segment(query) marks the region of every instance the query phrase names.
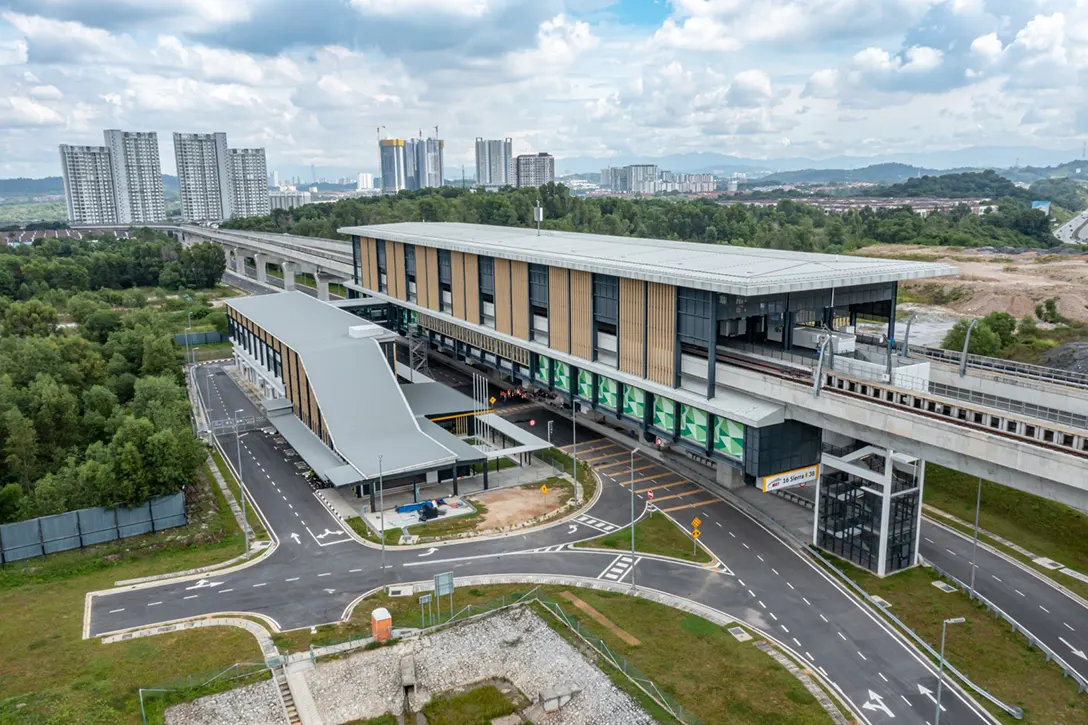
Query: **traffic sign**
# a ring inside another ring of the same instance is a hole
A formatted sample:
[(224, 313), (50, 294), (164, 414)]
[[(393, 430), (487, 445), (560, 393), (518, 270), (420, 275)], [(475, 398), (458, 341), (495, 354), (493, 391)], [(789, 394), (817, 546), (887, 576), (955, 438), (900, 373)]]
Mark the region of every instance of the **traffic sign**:
[(654, 492), (653, 491), (649, 491), (648, 493), (647, 491), (647, 498), (650, 500), (652, 500), (654, 496)]
[(494, 404), (496, 401), (496, 399), (493, 395), (489, 400), (490, 404)]
[(697, 516), (695, 517), (694, 517), (691, 523), (693, 529), (698, 529), (702, 522), (700, 518)]
[(536, 423), (535, 419), (531, 419), (529, 422), (529, 423), (531, 427), (536, 425)]
[(691, 532), (692, 537), (696, 540), (700, 538), (700, 532), (697, 528)]
[(454, 589), (453, 572), (447, 572), (434, 575), (434, 591), (436, 596), (452, 595)]
[(542, 493), (546, 495), (548, 492), (548, 488), (546, 484), (543, 484), (540, 489)]
[(659, 448), (663, 446), (664, 446), (664, 442), (662, 438), (660, 437), (656, 437), (656, 444)]

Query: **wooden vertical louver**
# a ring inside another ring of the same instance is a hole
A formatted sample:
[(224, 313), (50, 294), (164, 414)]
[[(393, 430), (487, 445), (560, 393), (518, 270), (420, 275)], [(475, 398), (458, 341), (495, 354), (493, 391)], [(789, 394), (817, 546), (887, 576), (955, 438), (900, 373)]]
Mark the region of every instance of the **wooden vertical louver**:
[(451, 286), (453, 315), (459, 319), (466, 320), (465, 303), (464, 255), (464, 253), (453, 251), (450, 253), (451, 261)]
[[(438, 254), (437, 248), (426, 248), (427, 272), (427, 302), (426, 306), (430, 309), (435, 310), (440, 310), (440, 296), (439, 277)], [(417, 291), (418, 289), (418, 274), (417, 276)]]
[(647, 377), (655, 382), (672, 387), (675, 385), (676, 306), (676, 286), (649, 282), (647, 293)]
[(515, 337), (529, 341), (529, 305), (528, 266), (527, 262), (510, 261), (511, 285), (512, 333)]
[(470, 323), (480, 324), (480, 309), (479, 276), (478, 258), (476, 254), (464, 253), (465, 303), (466, 320)]
[(593, 308), (592, 283), (592, 274), (584, 271), (570, 270), (571, 338), (571, 354), (589, 360), (593, 360), (592, 339)]
[(497, 331), (507, 334), (512, 334), (511, 319), (510, 261), (505, 259), (494, 258), (494, 283), (495, 325)]
[(645, 377), (645, 281), (621, 278), (619, 290), (619, 366), (621, 371), (640, 377)]
[(405, 268), (405, 247), (403, 243), (398, 242), (394, 242), (391, 256), (392, 260), (392, 264), (388, 265), (388, 283), (389, 294), (399, 300), (407, 300)]
[(550, 347), (563, 352), (570, 353), (570, 307), (569, 284), (569, 272), (566, 268), (550, 267), (549, 272), (549, 304), (548, 319)]

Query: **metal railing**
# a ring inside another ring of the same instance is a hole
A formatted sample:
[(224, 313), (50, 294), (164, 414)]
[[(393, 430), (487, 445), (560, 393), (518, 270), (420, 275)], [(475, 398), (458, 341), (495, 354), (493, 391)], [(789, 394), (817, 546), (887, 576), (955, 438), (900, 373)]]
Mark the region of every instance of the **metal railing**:
[[(1067, 385), (1088, 390), (1088, 374), (971, 354), (967, 354), (968, 367), (1005, 374), (1010, 376)], [(930, 347), (911, 345), (909, 354), (958, 365), (961, 359), (961, 353)], [(897, 343), (897, 348), (902, 350), (902, 345)]]
[[(805, 545), (808, 553), (837, 575), (842, 580), (848, 584), (861, 596), (863, 600), (872, 605), (927, 652), (934, 659), (941, 659), (940, 654), (910, 627), (878, 602), (859, 585), (855, 582), (811, 545)], [(1023, 710), (1018, 706), (1006, 704), (975, 683), (944, 658), (944, 669), (949, 672), (965, 686), (994, 705), (1018, 720), (1023, 718)]]
[[(145, 697), (155, 696), (162, 699), (179, 694), (185, 695), (207, 688), (217, 683), (226, 683), (236, 680), (258, 676), (265, 672), (271, 673), (269, 666), (265, 663), (236, 663), (224, 669), (201, 672), (174, 679), (151, 688), (139, 688), (138, 692), (141, 716), (143, 725), (149, 725), (148, 709)], [(152, 710), (153, 723), (164, 722), (156, 716), (164, 713), (165, 707), (163, 712)], [(179, 701), (187, 699), (183, 697)]]
[(1009, 615), (992, 602), (975, 590), (971, 596), (971, 587), (951, 574), (945, 571), (932, 562), (923, 558), (924, 562), (933, 569), (943, 578), (980, 603), (996, 617), (1002, 619), (1011, 626), (1012, 630), (1021, 634), (1028, 640), (1030, 646), (1036, 647), (1042, 651), (1048, 662), (1053, 661), (1061, 667), (1065, 676), (1073, 679), (1077, 683), (1080, 694), (1088, 691), (1088, 680), (1068, 665), (1064, 659)]

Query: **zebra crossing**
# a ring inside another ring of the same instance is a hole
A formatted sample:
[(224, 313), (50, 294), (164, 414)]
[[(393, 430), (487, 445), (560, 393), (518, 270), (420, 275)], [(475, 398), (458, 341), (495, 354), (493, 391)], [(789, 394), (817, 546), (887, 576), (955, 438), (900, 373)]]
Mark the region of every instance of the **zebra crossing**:
[(573, 519), (578, 523), (597, 530), (603, 533), (610, 533), (618, 529), (619, 527), (606, 521), (601, 520), (586, 514), (584, 514)]
[(597, 578), (617, 582), (622, 581), (632, 570), (634, 566), (641, 561), (641, 557), (633, 558), (628, 555), (619, 555), (609, 563)]
[(563, 550), (568, 548), (568, 544), (559, 544), (550, 546), (537, 548), (530, 550), (530, 553), (555, 553)]

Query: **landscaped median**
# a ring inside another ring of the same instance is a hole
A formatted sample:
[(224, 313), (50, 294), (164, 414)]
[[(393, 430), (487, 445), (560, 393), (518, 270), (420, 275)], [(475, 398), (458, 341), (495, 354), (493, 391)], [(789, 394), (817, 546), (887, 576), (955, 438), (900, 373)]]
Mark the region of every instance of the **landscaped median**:
[[(698, 563), (710, 563), (714, 558), (664, 513), (655, 511), (639, 519), (635, 525), (635, 552), (640, 553), (665, 556)], [(574, 547), (615, 549), (619, 552), (630, 551), (631, 537), (631, 527), (627, 526), (600, 537), (576, 543)]]
[(981, 698), (975, 698), (1003, 722), (1019, 722), (1041, 725), (1071, 725), (1088, 722), (1088, 698), (1078, 693), (1076, 682), (1066, 679), (1057, 664), (1047, 662), (1041, 651), (1029, 648), (1026, 639), (960, 591), (946, 592), (932, 585), (939, 577), (932, 569), (919, 567), (881, 579), (842, 560), (825, 555), (841, 571), (869, 594), (879, 596), (890, 603), (888, 610), (936, 650), (940, 647), (942, 622), (945, 618), (964, 617), (965, 623), (948, 627), (946, 641), (946, 659), (974, 683), (1005, 703), (1023, 708), (1024, 720), (1018, 721)]

